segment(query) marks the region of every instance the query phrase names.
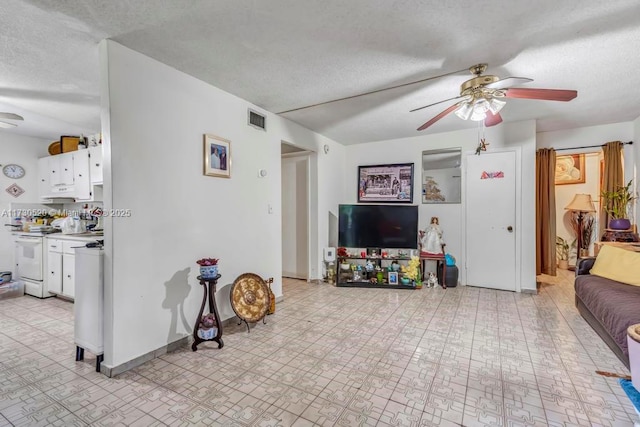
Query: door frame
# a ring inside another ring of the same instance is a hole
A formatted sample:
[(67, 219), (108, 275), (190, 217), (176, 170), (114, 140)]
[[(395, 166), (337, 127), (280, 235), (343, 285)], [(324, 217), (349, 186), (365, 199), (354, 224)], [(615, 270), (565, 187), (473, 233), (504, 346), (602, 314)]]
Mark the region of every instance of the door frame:
[[(522, 281), (522, 149), (518, 146), (513, 147), (504, 147), (493, 149), (490, 151), (480, 153), (480, 156), (487, 155), (494, 153), (511, 152), (515, 152), (515, 193), (514, 197), (515, 201), (515, 232), (515, 292), (521, 293)], [(467, 229), (467, 182), (468, 178), (467, 169), (467, 158), (471, 155), (478, 155), (473, 151), (467, 151), (464, 156), (463, 183), (462, 195), (464, 202), (462, 217), (463, 251), (465, 255), (464, 276), (464, 284), (468, 286), (468, 265), (467, 242), (468, 238)]]
[[(312, 259), (315, 259), (312, 253), (312, 248), (317, 248), (317, 244), (314, 244), (312, 229), (312, 216), (311, 195), (312, 185), (311, 187), (312, 175), (312, 156), (316, 153), (309, 150), (304, 150), (298, 152), (281, 154), (281, 159), (301, 157), (299, 158), (305, 158), (307, 169), (306, 181), (307, 193), (306, 207), (307, 211), (306, 219), (307, 223), (307, 258), (306, 262), (307, 266), (306, 278), (302, 279), (310, 283), (312, 272)], [(283, 141), (281, 142), (285, 144), (297, 147), (293, 144)], [(282, 180), (279, 187), (282, 188)], [(280, 211), (282, 212), (282, 207), (280, 207)]]

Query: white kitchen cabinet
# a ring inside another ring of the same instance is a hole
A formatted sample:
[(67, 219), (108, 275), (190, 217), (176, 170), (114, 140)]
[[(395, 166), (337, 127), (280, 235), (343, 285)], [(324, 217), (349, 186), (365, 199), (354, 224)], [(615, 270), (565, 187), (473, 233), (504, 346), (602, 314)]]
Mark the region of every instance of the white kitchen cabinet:
[(99, 146), (89, 148), (89, 157), (90, 155), (89, 163), (91, 182), (91, 184), (95, 185), (99, 185), (103, 184), (103, 169), (102, 165), (103, 159), (102, 145), (97, 145)]
[(74, 164), (73, 153), (66, 153), (53, 156), (49, 156), (50, 184), (53, 186), (72, 186), (74, 183)]
[(62, 294), (62, 275), (63, 263), (62, 265), (63, 256), (61, 252), (53, 252), (49, 251), (47, 257), (47, 263), (48, 267), (47, 271), (46, 280), (49, 291), (56, 294)]
[[(93, 167), (90, 166), (90, 150), (84, 149), (43, 158), (38, 160), (39, 184), (39, 195), (41, 199), (72, 198), (78, 201), (90, 201), (95, 200), (91, 175), (92, 168), (102, 181), (102, 173), (101, 168), (102, 160), (92, 163)], [(98, 171), (94, 163), (100, 164), (100, 171)]]
[(38, 159), (38, 194), (41, 199), (48, 199), (51, 194), (51, 188), (49, 168), (49, 157), (46, 157)]
[(92, 200), (92, 186), (90, 177), (89, 156), (89, 151), (85, 149), (73, 152), (72, 153), (74, 169), (74, 198), (79, 201), (83, 201)]
[(71, 298), (75, 298), (75, 255), (63, 254), (62, 261), (62, 270), (63, 274), (62, 281), (63, 295)]
[(50, 292), (74, 299), (75, 297), (75, 266), (76, 262), (75, 255), (75, 249), (79, 247), (84, 247), (86, 243), (85, 241), (68, 240), (47, 238), (47, 270), (46, 280)]

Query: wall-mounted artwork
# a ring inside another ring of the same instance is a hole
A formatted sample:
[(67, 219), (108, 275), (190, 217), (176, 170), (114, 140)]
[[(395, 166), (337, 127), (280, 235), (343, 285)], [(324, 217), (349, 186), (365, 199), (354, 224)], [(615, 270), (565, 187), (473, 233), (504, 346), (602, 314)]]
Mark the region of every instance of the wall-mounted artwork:
[(219, 177), (230, 178), (230, 164), (231, 160), (230, 149), (230, 141), (213, 135), (204, 134), (204, 150), (203, 157), (204, 175)]
[(359, 182), (358, 183), (358, 202), (377, 203), (412, 203), (413, 199), (413, 175), (414, 163), (408, 163), (406, 164), (398, 164), (359, 166), (358, 171)]
[(564, 155), (556, 157), (555, 178), (555, 185), (575, 184), (584, 183), (586, 179), (585, 174), (585, 154), (574, 154), (572, 155)]

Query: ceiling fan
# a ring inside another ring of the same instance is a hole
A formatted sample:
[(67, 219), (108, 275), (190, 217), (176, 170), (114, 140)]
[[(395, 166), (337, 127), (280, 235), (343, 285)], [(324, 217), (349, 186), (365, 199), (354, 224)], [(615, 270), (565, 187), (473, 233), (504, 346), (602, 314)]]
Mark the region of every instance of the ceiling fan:
[(24, 120), (22, 116), (12, 113), (0, 112), (0, 128), (10, 128), (15, 127), (18, 125), (17, 124), (5, 121), (6, 120), (16, 120), (20, 121)]
[(509, 77), (502, 79), (494, 75), (482, 75), (486, 70), (488, 64), (477, 64), (468, 69), (475, 76), (461, 84), (459, 96), (440, 101), (411, 110), (413, 112), (442, 103), (455, 100), (460, 100), (449, 107), (419, 127), (418, 131), (424, 130), (452, 112), (464, 120), (484, 121), (485, 127), (493, 126), (502, 122), (502, 118), (499, 113), (506, 103), (503, 98), (515, 98), (560, 101), (567, 102), (577, 97), (577, 90), (537, 89), (513, 88), (515, 86), (531, 82), (531, 78)]

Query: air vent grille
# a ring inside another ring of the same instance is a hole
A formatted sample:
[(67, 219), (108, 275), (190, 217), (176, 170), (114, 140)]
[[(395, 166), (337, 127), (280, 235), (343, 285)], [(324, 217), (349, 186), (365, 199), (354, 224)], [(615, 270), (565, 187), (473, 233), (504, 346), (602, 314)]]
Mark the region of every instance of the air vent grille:
[(248, 123), (249, 125), (262, 130), (266, 130), (266, 117), (260, 114), (253, 110), (249, 109), (248, 112)]

